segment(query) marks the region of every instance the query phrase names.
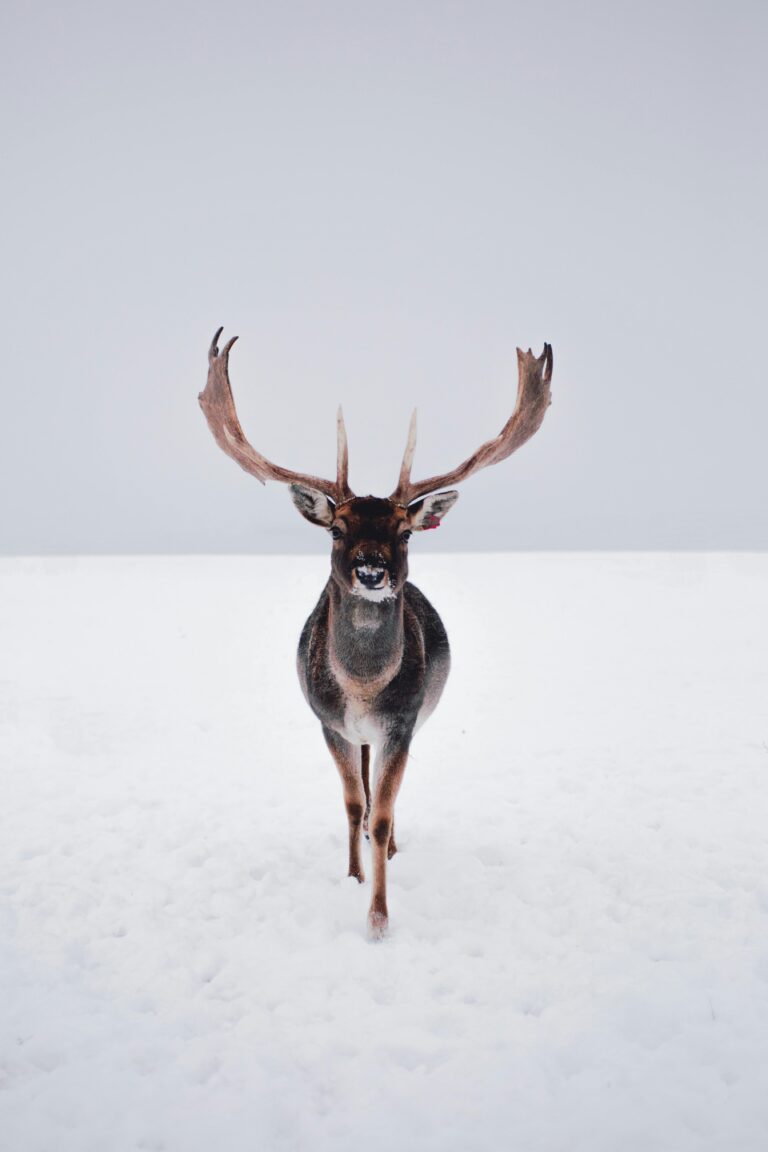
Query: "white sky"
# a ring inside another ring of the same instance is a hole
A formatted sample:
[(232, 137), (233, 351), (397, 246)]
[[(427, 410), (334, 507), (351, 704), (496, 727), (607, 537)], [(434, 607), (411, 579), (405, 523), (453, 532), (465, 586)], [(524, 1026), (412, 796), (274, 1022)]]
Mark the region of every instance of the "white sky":
[(5, 372), (0, 430), (0, 549), (7, 552), (312, 550), (328, 548), (324, 536), (301, 520), (278, 485), (261, 488), (216, 449), (197, 406), (210, 336), (218, 323), (242, 337), (231, 362), (233, 383), (245, 431), (259, 449), (290, 468), (331, 474), (334, 467), (334, 413), (343, 401), (351, 440), (351, 482), (358, 493), (387, 494), (394, 485), (412, 405), (421, 411), (416, 473), (446, 470), (499, 430), (515, 401), (515, 345), (555, 346), (554, 402), (541, 433), (514, 458), (468, 482), (441, 531), (419, 541), (419, 548), (768, 548), (765, 444), (768, 404), (761, 340), (766, 316), (766, 141), (768, 8), (762, 3), (395, 3), (5, 4), (0, 19), (0, 116), (3, 142), (1, 307)]

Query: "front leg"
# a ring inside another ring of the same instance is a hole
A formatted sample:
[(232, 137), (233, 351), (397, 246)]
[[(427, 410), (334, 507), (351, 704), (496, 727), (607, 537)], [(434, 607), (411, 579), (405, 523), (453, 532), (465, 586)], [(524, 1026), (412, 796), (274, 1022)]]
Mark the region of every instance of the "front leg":
[(366, 804), (366, 800), (362, 777), (360, 747), (351, 744), (333, 730), (323, 726), (323, 734), (341, 777), (348, 820), (349, 834), (349, 866), (348, 875), (357, 879), (359, 883), (363, 883), (365, 878), (360, 856), (360, 831)]
[(405, 737), (389, 738), (382, 751), (374, 787), (370, 822), (373, 860), (373, 890), (368, 919), (369, 933), (372, 939), (381, 939), (386, 933), (388, 925), (388, 914), (386, 894), (386, 875), (387, 861), (394, 853), (394, 805), (401, 783), (408, 756), (411, 733), (410, 730)]

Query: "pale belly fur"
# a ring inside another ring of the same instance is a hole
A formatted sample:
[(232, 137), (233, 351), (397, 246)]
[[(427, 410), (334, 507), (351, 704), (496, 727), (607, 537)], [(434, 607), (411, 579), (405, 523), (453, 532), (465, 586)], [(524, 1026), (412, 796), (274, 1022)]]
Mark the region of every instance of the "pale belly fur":
[[(353, 700), (348, 703), (344, 714), (343, 727), (339, 728), (340, 733), (351, 745), (368, 744), (376, 747), (380, 745), (384, 731), (381, 721), (373, 713), (368, 702)], [(418, 731), (434, 709), (437, 703), (437, 699), (431, 700), (427, 699), (424, 703), (417, 716), (414, 732)]]

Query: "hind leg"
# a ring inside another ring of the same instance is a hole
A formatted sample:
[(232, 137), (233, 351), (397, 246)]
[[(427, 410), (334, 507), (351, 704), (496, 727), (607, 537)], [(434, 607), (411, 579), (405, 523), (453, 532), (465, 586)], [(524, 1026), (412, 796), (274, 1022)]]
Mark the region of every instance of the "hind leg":
[(360, 831), (366, 805), (366, 793), (364, 789), (359, 746), (352, 745), (330, 729), (323, 727), (325, 739), (341, 777), (348, 820), (349, 834), (349, 864), (348, 875), (357, 879), (359, 883), (363, 883), (365, 878), (360, 856)]
[(370, 780), (370, 745), (364, 743), (361, 747), (361, 772), (365, 798), (365, 810), (363, 820), (363, 829), (366, 839), (370, 839), (369, 834), (369, 820), (371, 805)]
[[(366, 801), (365, 812), (363, 820), (363, 831), (366, 839), (370, 839), (369, 830), (369, 821), (371, 806), (370, 775), (370, 745), (364, 744), (361, 749), (362, 777)], [(394, 816), (387, 851), (387, 858), (391, 859), (398, 850), (395, 840), (394, 825)]]

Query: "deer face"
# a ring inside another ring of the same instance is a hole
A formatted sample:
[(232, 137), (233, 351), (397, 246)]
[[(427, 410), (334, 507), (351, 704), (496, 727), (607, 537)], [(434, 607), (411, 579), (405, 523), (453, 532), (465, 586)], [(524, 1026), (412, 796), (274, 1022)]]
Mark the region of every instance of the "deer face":
[(291, 490), (294, 503), (303, 516), (311, 522), (328, 530), (333, 540), (331, 559), (332, 577), (343, 591), (370, 601), (383, 601), (396, 597), (405, 583), (408, 573), (408, 542), (413, 532), (438, 527), (442, 518), (458, 498), (458, 492), (445, 492), (427, 497), (407, 507), (396, 504), (393, 500), (373, 497), (354, 497), (337, 505), (329, 498), (315, 489), (293, 484)]
[(346, 501), (335, 509), (329, 532), (333, 540), (331, 564), (334, 579), (346, 590), (367, 600), (390, 600), (403, 585), (407, 577), (407, 544), (412, 532), (407, 511), (389, 500), (372, 497), (363, 497)]

